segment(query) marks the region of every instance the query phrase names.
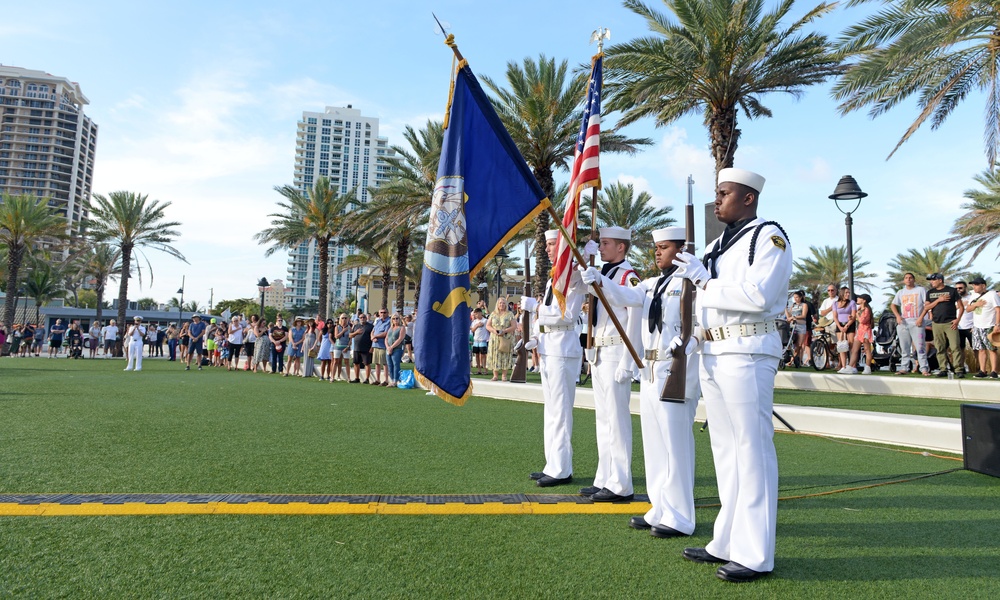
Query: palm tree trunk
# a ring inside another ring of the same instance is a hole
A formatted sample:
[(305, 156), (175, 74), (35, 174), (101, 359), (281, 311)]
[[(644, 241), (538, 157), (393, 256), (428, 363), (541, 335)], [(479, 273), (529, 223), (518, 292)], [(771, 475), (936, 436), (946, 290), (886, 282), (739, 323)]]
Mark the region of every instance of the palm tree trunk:
[(384, 268), (381, 276), (383, 292), (381, 296), (381, 304), (380, 308), (388, 311), (388, 294), (391, 281), (391, 271)]
[[(4, 330), (12, 337), (12, 329), (15, 316), (17, 297), (17, 284), (19, 271), (24, 251), (24, 247), (19, 245), (14, 245), (8, 248), (8, 279), (7, 284), (3, 320)], [(9, 345), (5, 344), (0, 350), (0, 356), (6, 356), (9, 352)]]
[(97, 301), (96, 312), (96, 316), (95, 321), (99, 324), (101, 324), (103, 316), (103, 300), (105, 284), (103, 282), (99, 282), (95, 289)]
[[(550, 218), (547, 211), (543, 211), (536, 219), (535, 242), (535, 264), (534, 293), (537, 297), (543, 294), (547, 283), (550, 277), (551, 265), (546, 250), (545, 233), (550, 227)], [(554, 181), (551, 168), (544, 167), (533, 170), (533, 174), (546, 196), (551, 198), (554, 192)]]
[(738, 146), (738, 142), (741, 132), (737, 127), (737, 114), (735, 106), (713, 109), (708, 120), (708, 124), (712, 154), (716, 165), (716, 173), (725, 168), (733, 167), (735, 152)]
[(326, 320), (329, 301), (329, 248), (330, 236), (325, 236), (316, 240), (319, 254), (319, 265), (320, 269), (319, 286), (319, 304), (317, 313), (320, 320)]
[(123, 244), (121, 248), (122, 262), (118, 300), (117, 325), (119, 329), (119, 334), (117, 338), (113, 355), (118, 358), (123, 356), (124, 333), (126, 330), (126, 318), (128, 287), (128, 281), (130, 270), (132, 244)]
[(397, 312), (401, 315), (403, 314), (405, 298), (406, 272), (410, 244), (411, 242), (409, 232), (403, 234), (396, 247), (396, 269), (397, 267), (396, 282), (397, 287), (395, 303)]

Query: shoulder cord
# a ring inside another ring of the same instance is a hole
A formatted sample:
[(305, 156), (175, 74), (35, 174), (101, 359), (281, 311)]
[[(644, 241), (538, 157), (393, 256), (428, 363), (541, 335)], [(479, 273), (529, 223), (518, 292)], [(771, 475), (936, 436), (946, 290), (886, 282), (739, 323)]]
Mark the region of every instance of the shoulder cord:
[(749, 266), (754, 263), (757, 239), (760, 231), (765, 225), (773, 225), (777, 227), (785, 237), (786, 241), (790, 241), (790, 238), (781, 225), (773, 221), (767, 221), (758, 225), (757, 225), (753, 232), (750, 244), (749, 261)]

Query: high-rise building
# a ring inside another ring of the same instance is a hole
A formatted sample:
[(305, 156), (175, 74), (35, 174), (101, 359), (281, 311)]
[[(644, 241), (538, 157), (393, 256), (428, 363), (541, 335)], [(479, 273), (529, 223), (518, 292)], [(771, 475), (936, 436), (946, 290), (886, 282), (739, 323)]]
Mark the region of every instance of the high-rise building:
[(264, 290), (264, 306), (282, 310), (286, 306), (285, 295), (286, 289), (281, 279), (275, 279), (270, 282), (270, 286)]
[[(305, 112), (297, 125), (295, 162), (293, 184), (301, 191), (308, 192), (319, 177), (327, 176), (335, 190), (342, 195), (356, 189), (357, 199), (363, 204), (369, 201), (369, 188), (376, 187), (387, 179), (392, 168), (387, 158), (394, 155), (386, 138), (378, 136), (378, 118), (363, 116), (359, 110), (349, 105), (345, 107), (326, 107), (325, 112)], [(301, 244), (289, 252), (287, 284), (285, 290), (285, 306), (294, 307), (319, 298), (319, 256), (315, 242)], [(337, 268), (355, 249), (334, 239), (330, 242), (329, 289), (328, 307), (354, 296), (356, 281), (361, 269), (352, 269), (338, 274)]]
[(12, 194), (30, 194), (51, 199), (48, 203), (67, 219), (68, 225), (77, 232), (80, 223), (86, 216), (86, 203), (90, 200), (98, 127), (83, 112), (83, 106), (89, 103), (78, 83), (40, 71), (0, 65), (0, 178), (0, 191)]

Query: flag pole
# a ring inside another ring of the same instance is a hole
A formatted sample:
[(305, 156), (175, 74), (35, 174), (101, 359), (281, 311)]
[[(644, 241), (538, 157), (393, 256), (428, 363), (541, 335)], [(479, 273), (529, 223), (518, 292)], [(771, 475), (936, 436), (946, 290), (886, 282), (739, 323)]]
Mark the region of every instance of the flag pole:
[[(622, 325), (609, 304), (600, 286), (593, 284), (592, 288), (595, 294), (607, 312), (609, 317), (621, 336), (625, 345), (638, 368), (643, 369), (643, 364), (627, 335)], [(551, 205), (548, 205), (547, 210), (572, 251), (579, 265), (584, 265), (586, 261), (573, 241), (569, 233), (565, 228), (560, 218)]]

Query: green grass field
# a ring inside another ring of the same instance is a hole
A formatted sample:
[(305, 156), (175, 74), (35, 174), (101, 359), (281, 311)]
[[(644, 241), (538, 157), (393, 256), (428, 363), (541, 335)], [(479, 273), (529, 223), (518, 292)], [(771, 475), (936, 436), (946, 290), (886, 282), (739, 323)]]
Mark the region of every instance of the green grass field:
[[(0, 597), (386, 597), (536, 598), (707, 597), (993, 598), (1000, 592), (995, 566), (1000, 562), (1000, 480), (963, 470), (906, 483), (781, 502), (775, 575), (743, 588), (715, 580), (712, 567), (682, 561), (681, 548), (708, 542), (715, 508), (698, 509), (699, 528), (691, 539), (659, 540), (628, 528), (623, 515), (489, 516), (210, 516), (0, 517)], [(533, 492), (527, 473), (541, 468), (541, 405), (476, 398), (460, 409), (424, 393), (212, 370), (186, 372), (164, 361), (145, 361), (142, 374), (122, 373), (120, 361), (3, 360), (0, 370), (0, 494), (77, 492), (357, 494), (452, 494)], [(960, 462), (872, 446), (792, 434), (777, 434), (782, 496), (800, 496), (961, 467)], [(589, 483), (596, 464), (593, 412), (578, 410), (574, 430), (576, 483), (551, 490), (566, 495)], [(714, 504), (715, 487), (707, 433), (698, 433), (696, 497), (702, 506)], [(633, 469), (638, 493), (645, 491), (638, 418)]]

